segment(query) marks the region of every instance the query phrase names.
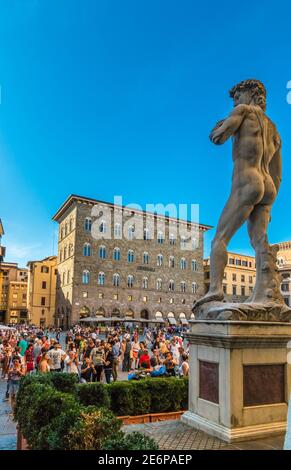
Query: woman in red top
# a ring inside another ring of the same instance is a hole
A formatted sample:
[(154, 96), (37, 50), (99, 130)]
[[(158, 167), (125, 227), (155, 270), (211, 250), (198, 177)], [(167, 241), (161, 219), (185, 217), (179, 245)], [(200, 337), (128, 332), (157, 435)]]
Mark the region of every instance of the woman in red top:
[(139, 366), (144, 369), (151, 369), (150, 358), (149, 353), (148, 355), (148, 350), (145, 349), (141, 355), (139, 359)]
[(24, 355), (26, 365), (26, 369), (27, 373), (29, 373), (34, 370), (34, 360), (33, 349), (33, 345), (31, 344), (29, 344)]

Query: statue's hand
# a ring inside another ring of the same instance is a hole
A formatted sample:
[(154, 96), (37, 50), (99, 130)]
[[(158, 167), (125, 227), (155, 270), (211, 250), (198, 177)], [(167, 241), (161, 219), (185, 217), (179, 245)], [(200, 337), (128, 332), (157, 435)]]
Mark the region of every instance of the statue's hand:
[(220, 129), (222, 125), (223, 125), (225, 120), (221, 120), (217, 122), (217, 123), (211, 132), (209, 137), (211, 141), (215, 144), (220, 144), (224, 142), (219, 142), (219, 138), (222, 137), (222, 133), (223, 134)]
[(211, 133), (209, 137), (210, 137), (210, 139), (214, 144), (219, 145), (224, 143), (223, 136), (223, 132), (218, 128), (219, 129), (214, 129)]

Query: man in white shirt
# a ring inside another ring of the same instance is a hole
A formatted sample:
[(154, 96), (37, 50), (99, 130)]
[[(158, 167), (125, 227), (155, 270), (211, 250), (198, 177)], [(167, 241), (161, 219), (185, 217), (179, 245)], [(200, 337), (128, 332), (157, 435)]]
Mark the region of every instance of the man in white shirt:
[(66, 356), (66, 352), (65, 352), (61, 349), (61, 345), (59, 343), (55, 343), (54, 348), (48, 351), (48, 355), (50, 360), (50, 370), (53, 372), (61, 372), (62, 368), (62, 362), (65, 358)]
[(64, 361), (65, 367), (65, 372), (73, 374), (76, 374), (78, 377), (79, 375), (79, 370), (78, 365), (79, 367), (79, 362), (76, 354), (74, 351), (70, 351), (68, 356), (66, 357)]

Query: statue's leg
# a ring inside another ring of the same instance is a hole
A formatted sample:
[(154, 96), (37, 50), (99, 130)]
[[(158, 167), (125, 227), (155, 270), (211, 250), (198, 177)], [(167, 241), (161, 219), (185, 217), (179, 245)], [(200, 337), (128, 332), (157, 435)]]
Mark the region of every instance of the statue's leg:
[(215, 300), (223, 300), (224, 296), (222, 285), (224, 272), (227, 262), (227, 246), (230, 240), (235, 233), (249, 217), (254, 207), (253, 205), (242, 204), (241, 200), (238, 196), (236, 192), (233, 192), (230, 196), (221, 215), (218, 225), (215, 237), (212, 243), (210, 258), (210, 284), (209, 291), (200, 299), (194, 304), (195, 308), (201, 304)]
[(279, 280), (277, 279), (276, 264), (276, 256), (269, 247), (267, 235), (267, 230), (270, 219), (271, 205), (258, 204), (254, 209), (250, 215), (248, 223), (248, 230), (252, 245), (255, 251), (256, 259), (256, 284), (253, 292), (247, 301), (262, 302), (273, 300), (278, 301), (282, 301), (282, 298), (279, 287)]
[(254, 208), (249, 217), (248, 222), (248, 231), (250, 238), (252, 246), (257, 254), (264, 244), (268, 243), (267, 234), (267, 230), (269, 223), (270, 219), (271, 205), (258, 204)]

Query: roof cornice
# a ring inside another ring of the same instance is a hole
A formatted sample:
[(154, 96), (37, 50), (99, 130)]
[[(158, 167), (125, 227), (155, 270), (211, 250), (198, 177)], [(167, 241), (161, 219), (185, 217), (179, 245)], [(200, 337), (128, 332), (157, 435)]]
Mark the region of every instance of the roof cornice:
[(112, 203), (91, 198), (81, 196), (73, 194), (71, 194), (65, 201), (51, 219), (55, 221), (58, 221), (66, 211), (74, 202), (78, 202), (85, 203), (93, 205), (98, 204), (103, 204), (108, 206), (113, 209), (114, 207), (123, 210), (131, 211), (134, 213), (143, 215), (148, 214), (154, 217), (159, 218), (163, 218), (170, 221), (180, 222), (190, 224), (193, 226), (199, 226), (199, 229), (205, 231), (209, 230), (213, 228), (213, 226), (192, 222), (184, 219), (177, 219), (159, 214), (153, 213), (148, 211), (131, 208), (127, 206), (115, 205)]

